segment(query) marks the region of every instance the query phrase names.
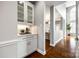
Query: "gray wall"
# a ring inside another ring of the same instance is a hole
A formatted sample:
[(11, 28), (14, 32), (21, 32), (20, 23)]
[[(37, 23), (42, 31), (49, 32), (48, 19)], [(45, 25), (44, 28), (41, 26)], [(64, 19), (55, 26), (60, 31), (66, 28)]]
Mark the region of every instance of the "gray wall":
[(78, 39), (76, 47), (76, 58), (79, 58), (79, 36), (78, 38), (79, 34), (79, 1), (77, 1), (76, 4), (76, 38)]
[(55, 9), (54, 11), (54, 6), (51, 6), (50, 9), (50, 44), (54, 44), (55, 36), (55, 22), (54, 17), (54, 13)]
[(45, 27), (44, 21), (44, 17), (45, 17), (44, 13), (45, 7), (45, 3), (42, 1), (40, 1), (36, 3), (35, 8), (35, 25), (37, 25), (38, 29), (37, 27), (38, 35), (38, 48), (42, 51), (46, 50), (45, 49), (45, 32), (44, 25)]
[(79, 34), (79, 1), (77, 1), (76, 4), (76, 38)]
[(16, 36), (17, 31), (16, 33), (17, 30), (17, 26), (16, 28), (17, 24), (17, 8), (16, 4), (17, 6), (16, 2), (0, 2), (0, 42), (3, 41), (7, 41), (15, 39), (17, 35)]

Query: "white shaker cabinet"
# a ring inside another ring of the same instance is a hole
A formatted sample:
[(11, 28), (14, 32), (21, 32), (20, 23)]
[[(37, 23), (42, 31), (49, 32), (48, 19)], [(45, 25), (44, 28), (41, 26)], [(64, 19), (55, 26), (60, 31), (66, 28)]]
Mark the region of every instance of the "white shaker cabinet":
[(28, 50), (27, 48), (28, 55), (29, 54), (35, 51), (37, 47), (37, 39), (34, 34), (33, 37), (28, 38), (27, 42), (27, 46)]
[(29, 35), (27, 36), (26, 34), (26, 37), (20, 37), (18, 42), (17, 45), (17, 52), (18, 50), (17, 55), (19, 57), (24, 57), (29, 55), (35, 51), (36, 51), (37, 47), (37, 36), (35, 35)]
[(20, 38), (18, 42), (17, 43), (17, 57), (21, 58), (19, 57), (25, 57), (27, 54), (27, 45), (26, 38)]

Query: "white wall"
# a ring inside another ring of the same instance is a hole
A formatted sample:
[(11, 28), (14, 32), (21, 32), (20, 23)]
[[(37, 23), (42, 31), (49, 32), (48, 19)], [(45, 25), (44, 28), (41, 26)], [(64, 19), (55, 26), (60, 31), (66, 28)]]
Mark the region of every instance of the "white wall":
[(66, 34), (66, 4), (65, 3), (55, 6), (56, 10), (59, 12), (62, 17), (63, 21), (63, 36), (67, 35)]
[(56, 6), (55, 7), (59, 13), (60, 13), (64, 20), (66, 19), (66, 4), (64, 3)]
[[(55, 42), (62, 38), (63, 36), (63, 26), (62, 28), (63, 24), (62, 21), (63, 21), (62, 17), (58, 11), (56, 9), (55, 7), (55, 30), (56, 36), (55, 34), (56, 38), (54, 41)], [(58, 23), (56, 22), (61, 21)]]
[(17, 31), (17, 5), (16, 7), (17, 3), (15, 2), (0, 2), (0, 42), (3, 41), (7, 41), (15, 39), (17, 37), (17, 33), (16, 35)]
[(46, 7), (45, 11), (46, 9), (45, 14), (45, 22), (48, 22), (48, 24), (45, 23), (45, 32), (49, 32), (50, 28), (50, 7), (46, 5)]
[(45, 31), (44, 26), (45, 28), (44, 20), (45, 14), (44, 16), (45, 10), (45, 3), (42, 1), (40, 1), (36, 3), (35, 8), (35, 25), (37, 25), (38, 37), (38, 45), (37, 46), (39, 50), (43, 53), (45, 50)]
[[(66, 35), (65, 31), (66, 33), (66, 9), (65, 4), (59, 4), (61, 5), (51, 6), (50, 11), (50, 45), (55, 46), (57, 42), (58, 43), (62, 38), (63, 40), (64, 35)], [(62, 30), (58, 30), (56, 27), (56, 22), (55, 24), (56, 18), (57, 17), (59, 16), (60, 13), (60, 16), (61, 16), (63, 21), (62, 20), (63, 25), (62, 26)], [(57, 10), (59, 13), (58, 15), (55, 10)]]
[[(12, 41), (16, 39), (17, 35), (17, 3), (16, 2), (12, 2), (8, 1), (10, 2), (6, 1), (2, 1), (1, 3), (0, 1), (0, 44), (1, 42), (3, 46), (4, 47), (0, 47), (0, 57), (3, 58), (7, 58), (16, 57), (17, 51), (16, 43), (12, 44), (11, 43), (13, 42), (9, 43), (9, 41)], [(5, 44), (6, 43), (9, 45), (4, 46)], [(1, 46), (1, 44), (0, 45)]]

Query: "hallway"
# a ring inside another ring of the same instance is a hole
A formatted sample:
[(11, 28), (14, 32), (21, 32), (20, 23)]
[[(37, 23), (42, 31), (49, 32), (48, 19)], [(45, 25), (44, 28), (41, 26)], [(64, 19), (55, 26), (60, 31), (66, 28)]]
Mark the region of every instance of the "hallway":
[(74, 58), (75, 57), (75, 53), (76, 41), (73, 37), (67, 36), (66, 39), (62, 40), (54, 47), (49, 46), (49, 40), (46, 40), (46, 44), (47, 42), (46, 47), (47, 52), (45, 56), (44, 56), (37, 52), (32, 53), (31, 55), (27, 56), (27, 58), (72, 58), (70, 57)]

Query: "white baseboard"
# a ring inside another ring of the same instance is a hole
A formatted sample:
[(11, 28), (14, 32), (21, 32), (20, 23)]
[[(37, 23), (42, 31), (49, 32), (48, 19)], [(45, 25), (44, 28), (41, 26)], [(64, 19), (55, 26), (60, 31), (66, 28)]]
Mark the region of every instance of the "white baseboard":
[(55, 44), (51, 44), (50, 42), (50, 46), (56, 47), (55, 46)]
[(58, 42), (64, 38), (62, 37), (53, 44), (50, 43), (50, 47), (51, 46), (55, 47)]
[(63, 37), (60, 37), (62, 38), (58, 38), (60, 39), (56, 41), (55, 44), (55, 45), (59, 42), (61, 42), (59, 41), (63, 39)]
[(43, 51), (39, 49), (37, 49), (37, 52), (42, 53), (40, 54), (45, 55), (46, 53), (46, 51)]

